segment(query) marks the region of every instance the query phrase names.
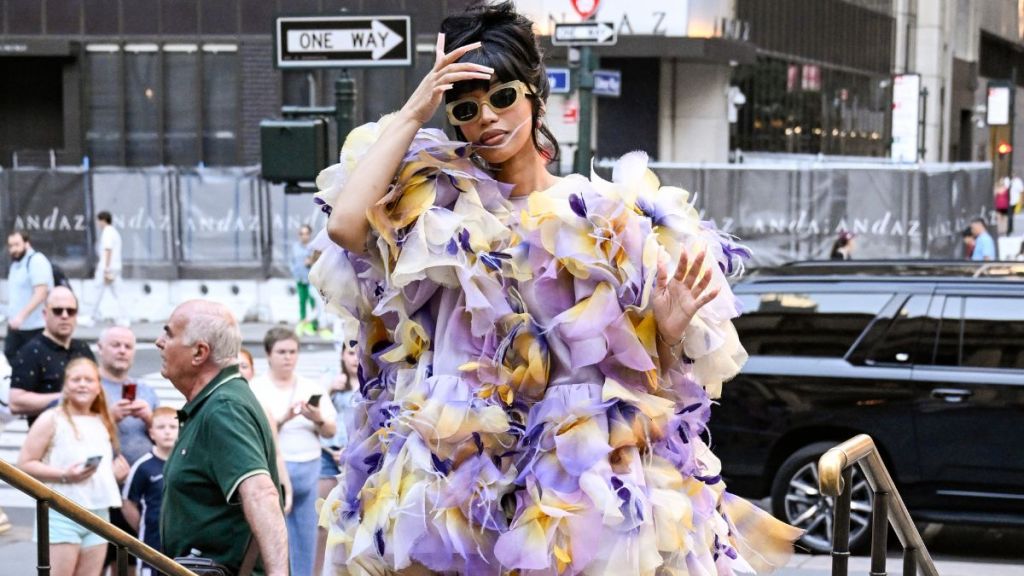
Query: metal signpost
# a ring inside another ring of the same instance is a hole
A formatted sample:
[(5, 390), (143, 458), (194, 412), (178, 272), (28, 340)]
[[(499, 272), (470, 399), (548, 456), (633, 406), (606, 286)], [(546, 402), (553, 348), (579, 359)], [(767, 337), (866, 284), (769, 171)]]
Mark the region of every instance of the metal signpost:
[(588, 21), (580, 23), (556, 24), (552, 38), (552, 44), (579, 47), (580, 51), (579, 80), (579, 132), (574, 171), (584, 175), (589, 174), (592, 155), (591, 145), (593, 93), (595, 85), (594, 71), (596, 67), (590, 46), (599, 45), (614, 45), (617, 40), (615, 24), (607, 22)]

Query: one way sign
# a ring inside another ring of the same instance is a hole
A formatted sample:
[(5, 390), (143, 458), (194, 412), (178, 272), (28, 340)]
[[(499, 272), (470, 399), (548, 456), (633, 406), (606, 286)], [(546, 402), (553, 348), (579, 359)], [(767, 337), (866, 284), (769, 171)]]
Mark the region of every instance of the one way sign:
[(580, 23), (556, 23), (552, 40), (552, 45), (614, 45), (618, 41), (614, 23), (592, 21)]
[(278, 68), (366, 67), (381, 66), (411, 66), (410, 20), (409, 16), (321, 17), (277, 17), (275, 30), (276, 60)]

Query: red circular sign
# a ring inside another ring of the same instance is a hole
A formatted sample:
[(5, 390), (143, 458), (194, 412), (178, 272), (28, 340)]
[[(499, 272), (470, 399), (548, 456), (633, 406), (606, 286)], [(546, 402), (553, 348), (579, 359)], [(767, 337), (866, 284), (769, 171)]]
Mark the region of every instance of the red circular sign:
[(581, 19), (586, 20), (596, 13), (598, 8), (599, 0), (571, 0), (571, 3), (574, 9), (579, 15)]

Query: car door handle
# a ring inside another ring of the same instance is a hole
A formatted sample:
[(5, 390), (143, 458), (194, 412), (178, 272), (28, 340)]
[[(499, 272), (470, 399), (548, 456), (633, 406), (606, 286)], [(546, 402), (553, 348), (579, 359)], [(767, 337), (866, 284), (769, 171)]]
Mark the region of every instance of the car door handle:
[(963, 389), (945, 388), (938, 388), (932, 390), (931, 394), (933, 398), (941, 399), (950, 403), (961, 403), (972, 395), (971, 391)]

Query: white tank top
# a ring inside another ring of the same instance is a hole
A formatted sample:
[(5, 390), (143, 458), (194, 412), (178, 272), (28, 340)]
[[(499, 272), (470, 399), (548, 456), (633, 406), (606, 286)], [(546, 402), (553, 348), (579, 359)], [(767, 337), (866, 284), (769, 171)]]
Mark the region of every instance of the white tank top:
[(70, 423), (65, 413), (59, 408), (55, 410), (55, 431), (49, 450), (43, 461), (64, 471), (75, 463), (81, 464), (92, 455), (103, 456), (95, 473), (83, 482), (69, 483), (51, 482), (49, 486), (80, 505), (91, 510), (121, 506), (121, 500), (112, 465), (113, 451), (108, 431), (99, 416), (72, 416), (74, 427)]

